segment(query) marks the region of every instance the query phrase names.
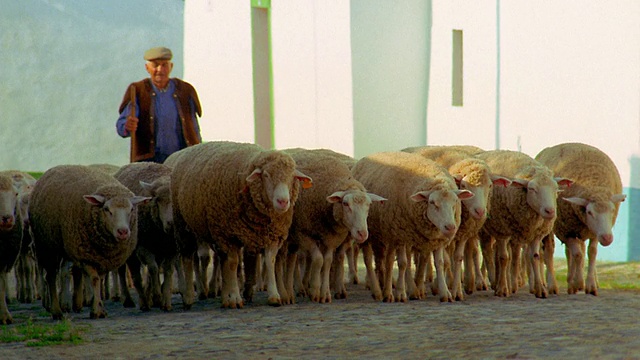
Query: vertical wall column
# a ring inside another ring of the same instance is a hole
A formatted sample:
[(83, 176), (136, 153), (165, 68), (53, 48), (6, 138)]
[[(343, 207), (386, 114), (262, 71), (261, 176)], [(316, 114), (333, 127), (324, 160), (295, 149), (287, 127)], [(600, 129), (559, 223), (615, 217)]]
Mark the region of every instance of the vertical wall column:
[(273, 83), (271, 54), (270, 17), (270, 0), (251, 0), (252, 45), (253, 75), (253, 92), (255, 124), (255, 143), (267, 149), (274, 148), (273, 133)]

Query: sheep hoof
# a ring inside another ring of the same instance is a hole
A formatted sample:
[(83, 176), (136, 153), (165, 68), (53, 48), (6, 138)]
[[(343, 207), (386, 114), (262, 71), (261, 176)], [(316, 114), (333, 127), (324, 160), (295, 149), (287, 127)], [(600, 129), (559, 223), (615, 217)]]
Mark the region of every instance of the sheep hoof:
[(10, 315), (9, 317), (8, 315), (4, 317), (3, 316), (1, 323), (4, 325), (9, 325), (13, 323), (13, 320)]
[(279, 298), (269, 298), (268, 301), (268, 305), (274, 307), (278, 307), (283, 305), (282, 300)]
[(192, 304), (184, 303), (183, 306), (183, 310), (187, 311), (191, 310), (192, 306)]

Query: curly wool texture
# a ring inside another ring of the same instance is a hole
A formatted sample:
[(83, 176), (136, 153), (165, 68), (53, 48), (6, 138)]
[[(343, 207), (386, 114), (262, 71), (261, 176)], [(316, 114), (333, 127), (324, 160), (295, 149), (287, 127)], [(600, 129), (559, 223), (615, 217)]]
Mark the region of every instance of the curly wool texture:
[(344, 242), (349, 230), (343, 222), (343, 207), (341, 203), (328, 203), (327, 197), (337, 191), (353, 191), (358, 194), (357, 199), (362, 202), (366, 201), (366, 190), (362, 184), (353, 177), (347, 164), (349, 159), (341, 157), (346, 155), (339, 154), (325, 149), (300, 151), (296, 149), (290, 153), (289, 149), (285, 151), (293, 157), (299, 170), (313, 179), (313, 186), (302, 191), (296, 203), (293, 221), (290, 231), (289, 242), (297, 242), (299, 236), (303, 235), (316, 240), (317, 245), (323, 249), (328, 248), (335, 248)]
[[(496, 238), (511, 238), (511, 242), (526, 244), (534, 241), (549, 233), (552, 229), (555, 219), (543, 219), (527, 202), (527, 190), (513, 186), (505, 187), (496, 187), (493, 191), (491, 202), (492, 206), (488, 218), (485, 223), (483, 229)], [(538, 184), (556, 186), (552, 171), (529, 156), (521, 152), (505, 150), (496, 150), (481, 153), (476, 156), (485, 161), (490, 168), (493, 174), (513, 179), (535, 180)]]
[[(410, 199), (411, 195), (419, 191), (450, 190), (453, 197), (457, 188), (454, 179), (448, 174), (447, 170), (435, 162), (417, 154), (402, 152), (384, 152), (370, 155), (359, 160), (353, 170), (354, 176), (370, 191), (389, 200), (384, 206), (371, 207), (369, 214), (369, 240), (374, 247), (397, 247), (403, 245), (411, 246), (431, 251), (447, 245), (452, 240), (442, 236), (441, 232), (427, 217), (428, 201), (415, 202)], [(461, 209), (459, 199), (456, 211), (456, 225), (459, 226), (461, 219)]]
[[(255, 144), (228, 142), (209, 142), (190, 147), (180, 155), (172, 174), (172, 192), (175, 220), (184, 221), (188, 232), (196, 238), (214, 245), (216, 249), (226, 253), (243, 246), (250, 252), (257, 252), (275, 243), (282, 244), (287, 236), (293, 215), (293, 205), (297, 199), (300, 185), (294, 176), (296, 165), (291, 156), (277, 150), (265, 150)], [(264, 182), (267, 173), (273, 184), (282, 181), (289, 185), (291, 208), (282, 214), (275, 211), (265, 191)], [(262, 169), (263, 175), (257, 180), (247, 184), (246, 178), (257, 168)]]
[[(426, 146), (409, 148), (402, 151), (413, 152), (432, 160), (436, 162), (447, 169), (450, 175), (463, 179), (472, 186), (477, 187), (484, 187), (489, 190), (492, 184), (490, 167), (482, 160), (472, 155), (470, 150), (481, 151), (479, 148), (462, 146)], [(486, 217), (481, 220), (473, 218), (468, 211), (462, 211), (460, 227), (457, 232), (455, 237), (455, 241), (466, 240), (476, 235), (486, 221)], [(490, 205), (491, 201), (486, 201), (486, 212), (490, 211)], [(487, 194), (490, 200), (491, 192), (487, 190)]]
[[(562, 198), (578, 197), (599, 203), (600, 211), (608, 204), (613, 194), (622, 194), (622, 184), (619, 172), (615, 164), (610, 157), (600, 150), (589, 145), (578, 143), (566, 143), (543, 149), (535, 158), (553, 170), (555, 175), (573, 180), (573, 184), (561, 193)], [(558, 216), (554, 228), (555, 235), (563, 242), (570, 237), (576, 237), (583, 240), (597, 236), (587, 227), (584, 208), (558, 198)], [(615, 224), (620, 204), (615, 202), (612, 223)]]
[[(171, 168), (163, 164), (148, 162), (125, 164), (114, 174), (115, 178), (137, 195), (151, 197), (152, 199), (149, 203), (138, 206), (138, 248), (144, 248), (162, 258), (177, 256), (178, 250), (172, 229), (165, 229), (159, 213), (159, 203), (171, 203)], [(140, 185), (141, 181), (150, 184), (150, 189), (145, 189)]]
[(78, 165), (61, 165), (48, 170), (38, 181), (32, 192), (29, 212), (39, 261), (56, 267), (61, 259), (67, 259), (78, 263), (92, 266), (101, 274), (116, 269), (124, 263), (134, 250), (137, 242), (137, 215), (132, 214), (129, 225), (131, 233), (127, 241), (118, 241), (106, 226), (103, 217), (104, 211), (100, 207), (91, 205), (86, 202), (82, 195), (96, 194), (112, 200), (115, 205), (130, 206), (129, 199), (135, 195), (112, 176), (101, 171)]
[(15, 263), (21, 248), (23, 225), (18, 213), (18, 207), (16, 189), (14, 186), (14, 180), (12, 176), (9, 172), (0, 172), (0, 192), (6, 192), (10, 194), (14, 194), (15, 200), (13, 212), (14, 217), (14, 224), (10, 229), (6, 230), (0, 229), (0, 272), (9, 272)]

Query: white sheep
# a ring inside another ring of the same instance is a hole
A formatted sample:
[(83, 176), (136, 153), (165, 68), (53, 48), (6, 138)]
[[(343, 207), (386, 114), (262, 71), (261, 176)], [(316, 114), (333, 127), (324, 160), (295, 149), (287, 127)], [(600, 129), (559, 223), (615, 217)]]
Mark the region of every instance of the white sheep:
[[(626, 197), (622, 192), (622, 183), (617, 167), (608, 155), (593, 146), (579, 143), (564, 143), (543, 149), (535, 158), (554, 171), (555, 175), (571, 179), (573, 184), (563, 192), (558, 200), (558, 215), (552, 232), (545, 240), (545, 261), (556, 290), (553, 267), (554, 233), (565, 245), (568, 267), (568, 293), (573, 294), (584, 289), (587, 294), (597, 295), (598, 288), (596, 268), (597, 245), (608, 246), (613, 242), (612, 228), (616, 220), (620, 204)], [(589, 259), (586, 287), (582, 273), (584, 266), (584, 242), (589, 239), (588, 255)]]
[(287, 243), (289, 249), (295, 249), (288, 255), (294, 259), (288, 261), (286, 288), (287, 300), (292, 301), (295, 297), (293, 289), (293, 279), (296, 253), (307, 257), (309, 265), (304, 277), (309, 279), (306, 291), (312, 301), (323, 303), (331, 302), (330, 277), (335, 249), (350, 238), (361, 244), (368, 239), (367, 218), (371, 202), (382, 202), (386, 199), (366, 191), (365, 187), (352, 176), (347, 159), (342, 159), (343, 155), (327, 149), (308, 150), (304, 149), (284, 150), (294, 159), (297, 169), (314, 179), (314, 185), (301, 193), (295, 205), (294, 215)]
[[(114, 174), (115, 178), (137, 195), (152, 198), (148, 203), (138, 206), (138, 242), (135, 252), (126, 262), (131, 272), (134, 284), (139, 295), (140, 309), (146, 311), (152, 306), (157, 306), (166, 311), (171, 310), (171, 294), (174, 264), (178, 256), (178, 250), (174, 235), (172, 198), (171, 200), (171, 168), (162, 164), (146, 162), (126, 164)], [(126, 267), (122, 266), (119, 271), (124, 297), (124, 307), (134, 306), (130, 293), (126, 284)], [(148, 272), (147, 287), (142, 284), (141, 265), (147, 266)], [(163, 270), (164, 280), (160, 286), (159, 266)]]
[[(504, 297), (516, 292), (519, 287), (520, 261), (521, 249), (525, 247), (525, 253), (533, 269), (529, 272), (533, 275), (529, 279), (529, 290), (539, 298), (547, 298), (548, 292), (540, 273), (540, 247), (542, 239), (551, 232), (556, 216), (556, 200), (560, 185), (564, 187), (570, 184), (569, 180), (554, 177), (550, 169), (522, 152), (506, 150), (495, 150), (481, 153), (476, 155), (487, 163), (494, 174), (506, 177), (512, 180), (511, 186), (494, 188), (491, 201), (491, 211), (483, 227), (481, 239), (485, 247), (495, 238), (496, 256), (495, 273), (491, 279), (496, 295)], [(486, 255), (484, 259), (491, 259), (491, 255)]]
[[(268, 281), (267, 288), (269, 305), (281, 305), (282, 301), (277, 289), (274, 266), (276, 254), (288, 235), (293, 215), (293, 206), (298, 197), (299, 181), (310, 182), (311, 178), (296, 170), (292, 157), (278, 150), (266, 150), (255, 144), (228, 142), (221, 141), (200, 144), (182, 150), (172, 175), (172, 192), (175, 225), (177, 230), (179, 244), (189, 247), (188, 256), (182, 256), (187, 287), (192, 286), (193, 260), (198, 241), (211, 242), (222, 261), (222, 306), (230, 308), (242, 307), (244, 303), (240, 294), (237, 276), (240, 249), (244, 248), (245, 284), (243, 296), (248, 301), (252, 301), (257, 253), (264, 252)], [(194, 301), (183, 296), (183, 301)]]
[[(460, 226), (450, 246), (453, 251), (453, 276), (451, 290), (454, 300), (464, 300), (464, 295), (462, 289), (462, 263), (466, 253), (472, 252), (465, 248), (477, 246), (477, 240), (478, 234), (486, 219), (487, 214), (490, 210), (490, 198), (494, 184), (501, 186), (509, 186), (511, 181), (504, 177), (493, 175), (490, 168), (484, 161), (469, 154), (465, 149), (458, 146), (425, 146), (404, 149), (403, 151), (415, 153), (435, 161), (447, 169), (450, 174), (456, 181), (460, 189), (471, 191), (475, 196), (462, 200), (463, 208)], [(482, 288), (486, 287), (481, 272), (475, 271), (466, 288), (467, 293), (471, 293), (477, 286)], [(469, 274), (477, 262), (467, 256), (465, 266)], [(480, 281), (477, 285), (473, 276)]]
[(11, 324), (13, 320), (6, 303), (8, 287), (8, 275), (15, 263), (21, 250), (22, 240), (23, 224), (19, 217), (18, 196), (18, 190), (11, 175), (0, 171), (0, 255), (0, 295), (0, 324)]
[[(78, 165), (60, 165), (47, 170), (38, 181), (33, 190), (29, 210), (29, 217), (36, 247), (36, 253), (40, 267), (46, 271), (46, 278), (49, 300), (43, 303), (49, 304), (53, 319), (61, 319), (62, 315), (56, 287), (56, 281), (61, 261), (72, 261), (77, 269), (81, 269), (90, 279), (93, 290), (93, 299), (90, 314), (90, 318), (101, 318), (107, 315), (101, 300), (101, 276), (121, 266), (134, 250), (137, 242), (137, 205), (146, 202), (150, 198), (137, 196), (111, 176), (101, 171)], [(74, 273), (74, 289), (73, 310), (78, 311), (82, 309), (81, 278)]]
[[(405, 281), (407, 265), (407, 249), (415, 248), (424, 253), (435, 252), (438, 281), (438, 289), (441, 301), (452, 301), (451, 293), (448, 289), (443, 272), (443, 251), (455, 235), (460, 224), (461, 208), (461, 200), (475, 196), (470, 191), (458, 189), (454, 180), (445, 169), (433, 161), (416, 154), (404, 152), (384, 152), (373, 154), (360, 159), (353, 168), (353, 175), (369, 190), (389, 200), (384, 207), (371, 207), (369, 217), (369, 240), (362, 246), (369, 281), (374, 299), (387, 302), (398, 301), (407, 301), (405, 284), (415, 288), (412, 278)], [(392, 294), (392, 271), (396, 253), (398, 262), (397, 297)], [(373, 251), (376, 255), (377, 271), (381, 276), (374, 273), (371, 261)], [(379, 276), (384, 280), (384, 292), (380, 291)]]

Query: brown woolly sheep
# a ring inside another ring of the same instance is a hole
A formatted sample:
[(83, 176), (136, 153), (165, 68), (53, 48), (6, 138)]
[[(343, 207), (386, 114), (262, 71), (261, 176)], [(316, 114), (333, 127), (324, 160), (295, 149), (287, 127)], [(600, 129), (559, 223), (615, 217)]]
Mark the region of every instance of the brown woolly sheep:
[[(222, 306), (229, 308), (242, 307), (244, 303), (239, 290), (237, 271), (240, 250), (244, 248), (245, 284), (243, 295), (246, 301), (252, 301), (255, 282), (257, 253), (264, 253), (268, 280), (267, 288), (269, 305), (281, 305), (282, 301), (277, 289), (274, 266), (276, 254), (288, 235), (293, 215), (293, 206), (298, 197), (299, 181), (311, 182), (311, 178), (296, 170), (292, 157), (278, 150), (265, 150), (255, 144), (228, 142), (206, 142), (183, 150), (172, 174), (172, 193), (175, 223), (179, 243), (190, 251), (182, 253), (187, 289), (193, 288), (193, 258), (199, 241), (210, 242), (221, 259), (222, 277)], [(194, 301), (183, 296), (183, 301)]]
[(293, 157), (297, 169), (314, 179), (314, 186), (303, 191), (297, 200), (287, 242), (290, 251), (287, 270), (286, 293), (288, 302), (292, 302), (295, 297), (293, 286), (294, 267), (297, 254), (307, 257), (309, 266), (304, 278), (310, 280), (303, 284), (312, 301), (323, 303), (331, 302), (330, 275), (334, 254), (337, 247), (351, 238), (362, 244), (368, 237), (367, 218), (371, 202), (382, 202), (387, 199), (367, 192), (363, 185), (353, 177), (349, 167), (340, 154), (327, 149), (308, 150), (302, 149), (284, 150)]
[[(593, 146), (579, 143), (565, 143), (543, 149), (535, 158), (553, 170), (555, 175), (571, 179), (574, 183), (561, 194), (562, 199), (558, 199), (558, 214), (553, 230), (545, 240), (545, 261), (548, 271), (550, 285), (557, 291), (553, 268), (554, 234), (564, 243), (568, 266), (568, 293), (573, 294), (584, 289), (587, 294), (597, 295), (598, 288), (596, 268), (597, 245), (608, 246), (613, 242), (612, 228), (616, 220), (620, 204), (626, 197), (622, 192), (622, 182), (617, 168), (609, 156)], [(584, 266), (584, 242), (589, 239), (587, 283), (586, 288), (582, 273)]]
[[(149, 198), (136, 196), (112, 176), (101, 171), (78, 165), (60, 165), (47, 170), (33, 188), (29, 212), (39, 266), (46, 271), (49, 300), (43, 303), (49, 304), (53, 319), (62, 319), (62, 312), (57, 294), (56, 280), (62, 261), (72, 261), (76, 269), (81, 270), (90, 278), (93, 295), (90, 318), (101, 318), (107, 315), (102, 303), (100, 278), (109, 271), (115, 270), (124, 263), (134, 250), (137, 242), (137, 205), (146, 202)], [(82, 282), (79, 270), (74, 272), (74, 292), (73, 307), (74, 311), (80, 311), (82, 307)]]
[[(384, 152), (370, 155), (359, 160), (353, 168), (353, 175), (369, 190), (389, 200), (385, 207), (374, 207), (370, 209), (369, 220), (370, 239), (362, 246), (369, 281), (374, 299), (391, 302), (396, 299), (403, 302), (407, 301), (405, 286), (408, 282), (411, 291), (416, 286), (412, 279), (405, 279), (407, 264), (407, 250), (413, 248), (425, 253), (435, 251), (438, 280), (438, 289), (441, 301), (453, 301), (443, 274), (443, 251), (455, 235), (460, 224), (461, 208), (461, 200), (475, 196), (469, 190), (458, 190), (454, 180), (444, 168), (434, 162), (419, 155), (405, 152)], [(394, 299), (392, 291), (392, 271), (396, 253), (398, 266), (397, 295)], [(371, 265), (372, 251), (376, 253), (377, 269), (384, 280), (384, 293), (381, 292), (378, 278)], [(425, 281), (418, 281), (420, 288)]]
[[(460, 189), (471, 191), (475, 196), (462, 200), (463, 208), (460, 226), (454, 238), (449, 247), (452, 251), (453, 275), (451, 290), (454, 300), (463, 300), (462, 281), (462, 262), (467, 252), (465, 267), (469, 274), (478, 262), (473, 259), (473, 251), (469, 248), (478, 246), (478, 234), (486, 219), (487, 214), (490, 210), (490, 198), (494, 184), (502, 186), (509, 186), (511, 182), (508, 178), (493, 175), (489, 167), (484, 161), (473, 156), (455, 146), (426, 146), (403, 149), (403, 151), (416, 153), (434, 161), (446, 168), (456, 181)], [(466, 287), (466, 293), (472, 293), (476, 286), (486, 289), (486, 285), (480, 271), (474, 271)], [(479, 284), (475, 284), (475, 278), (479, 280)]]
[[(166, 311), (171, 310), (172, 281), (174, 264), (178, 256), (178, 250), (174, 235), (172, 202), (171, 195), (171, 168), (162, 164), (144, 162), (125, 165), (114, 174), (115, 178), (137, 195), (152, 198), (148, 203), (138, 206), (138, 243), (135, 251), (126, 262), (131, 272), (136, 290), (139, 296), (140, 310), (147, 311), (152, 306), (157, 306)], [(122, 266), (119, 270), (123, 293), (125, 298), (123, 303), (125, 307), (133, 307), (134, 305), (126, 283), (126, 266)], [(148, 275), (147, 288), (144, 287), (141, 272), (142, 264), (148, 267)], [(161, 287), (160, 282), (159, 267), (163, 269), (164, 279)]]
[(18, 194), (18, 189), (11, 175), (5, 172), (1, 172), (0, 175), (0, 324), (11, 324), (13, 320), (6, 303), (8, 286), (8, 274), (14, 266), (22, 247), (22, 240), (23, 224), (19, 217)]
[[(496, 255), (495, 273), (491, 279), (496, 296), (506, 297), (516, 292), (520, 285), (519, 277), (521, 249), (525, 247), (525, 255), (532, 267), (529, 282), (529, 291), (539, 298), (546, 298), (548, 293), (540, 272), (540, 247), (543, 237), (550, 233), (556, 218), (556, 200), (559, 188), (570, 185), (570, 181), (554, 177), (550, 169), (522, 152), (506, 150), (493, 150), (476, 155), (487, 163), (494, 174), (512, 179), (511, 187), (494, 187), (491, 202), (492, 208), (481, 232), (481, 241), (486, 249), (494, 238)], [(492, 255), (485, 255), (485, 259), (490, 259)]]

